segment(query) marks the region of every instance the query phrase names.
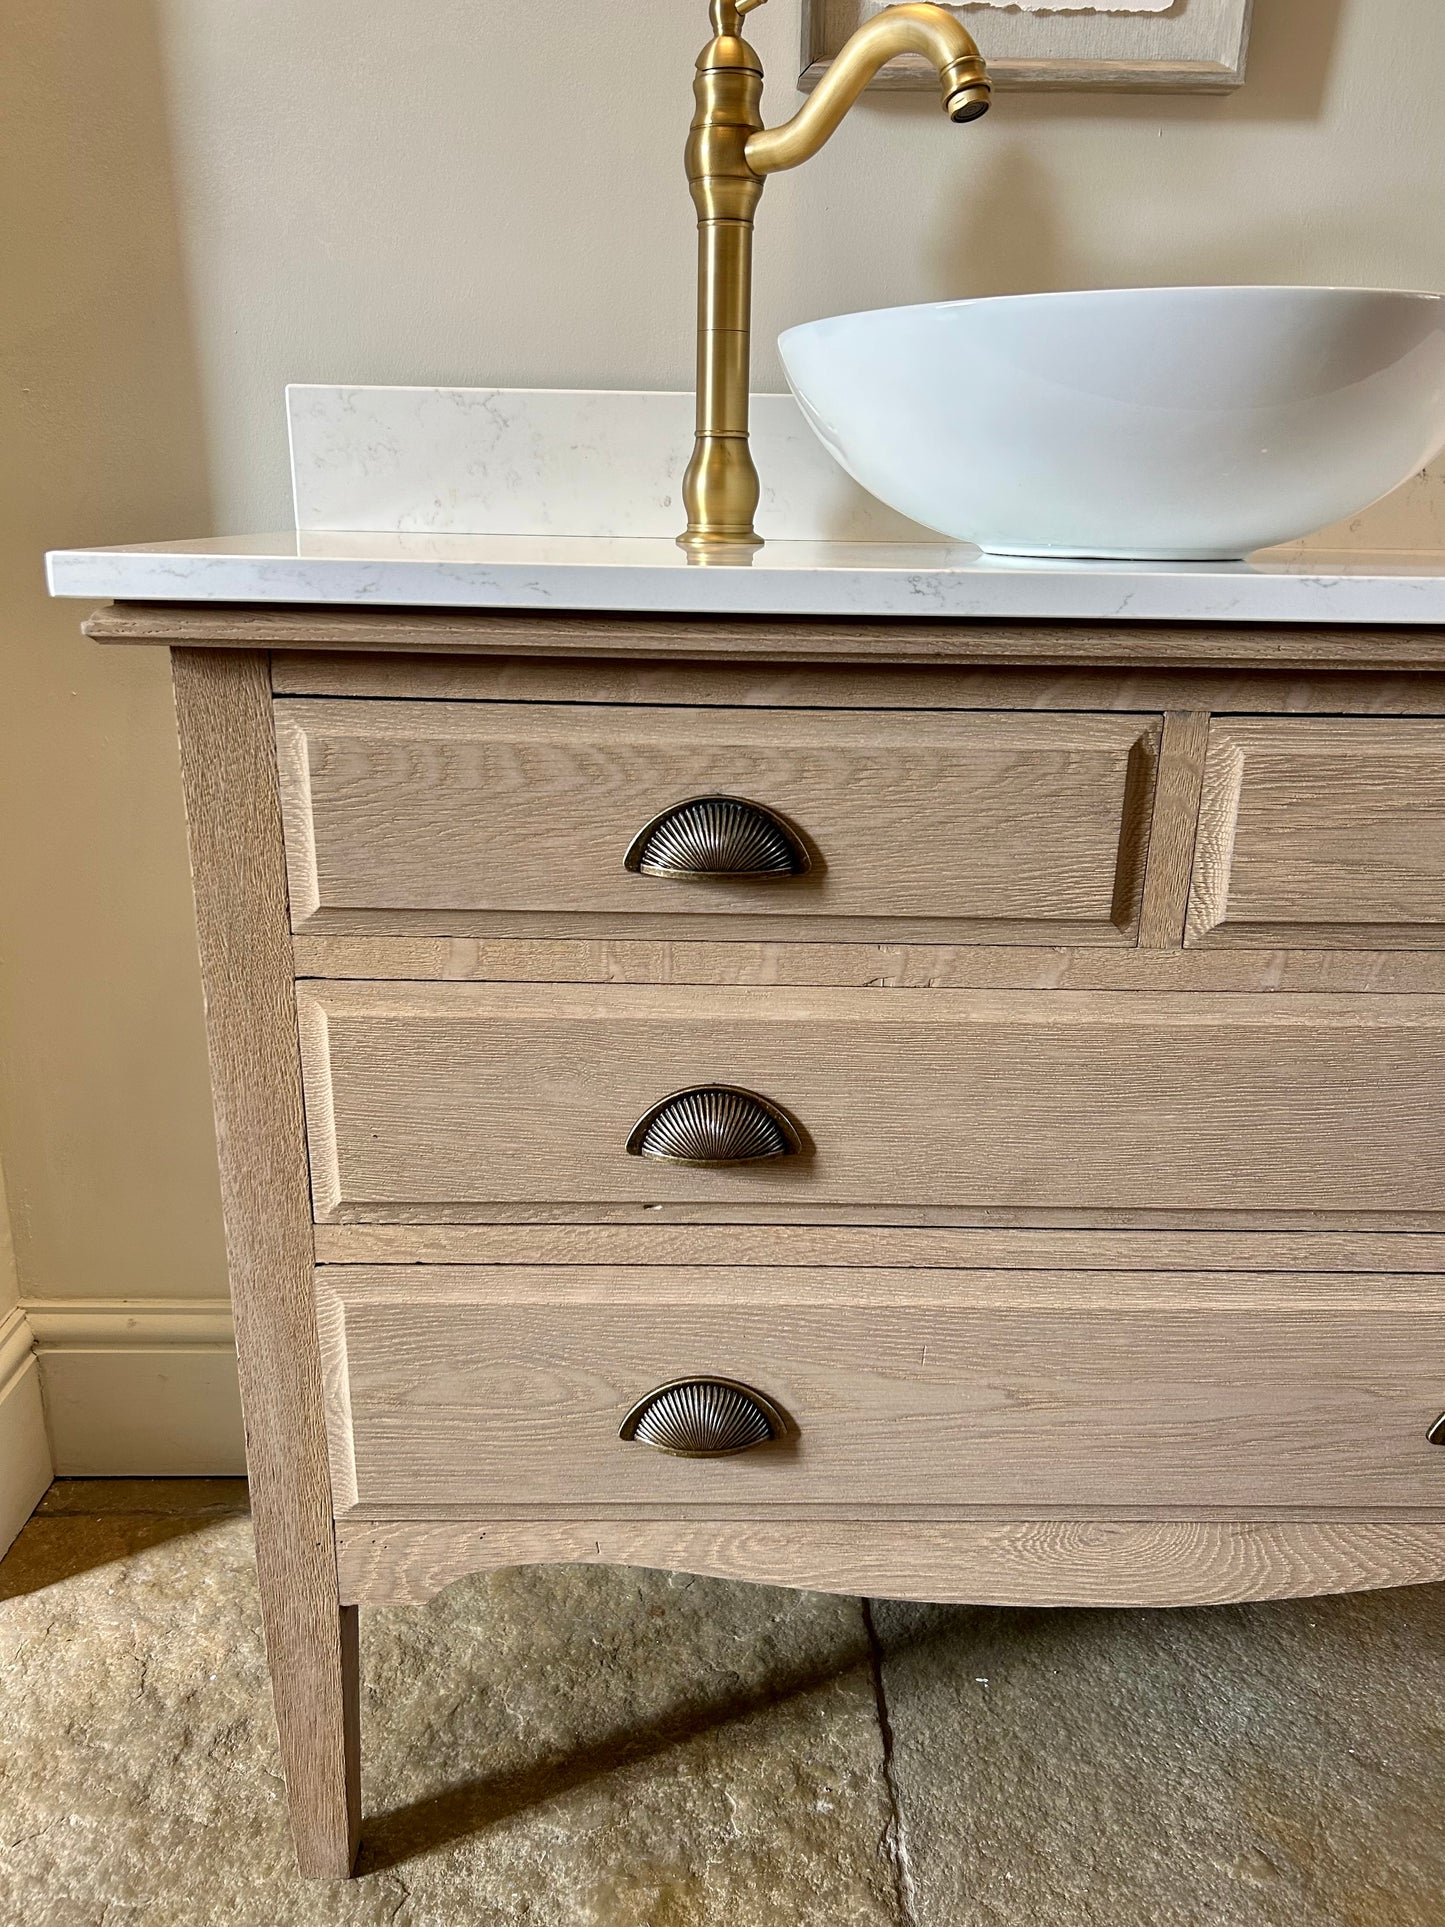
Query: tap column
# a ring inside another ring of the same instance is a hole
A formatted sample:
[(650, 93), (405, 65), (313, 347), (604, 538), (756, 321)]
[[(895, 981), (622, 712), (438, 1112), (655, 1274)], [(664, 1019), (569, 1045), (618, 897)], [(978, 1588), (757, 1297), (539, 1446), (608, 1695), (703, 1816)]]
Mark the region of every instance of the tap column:
[(694, 90), (696, 106), (686, 150), (688, 181), (699, 219), (696, 445), (683, 483), (688, 526), (678, 543), (700, 557), (717, 548), (761, 546), (752, 526), (761, 488), (748, 443), (753, 219), (764, 183), (744, 158), (747, 140), (761, 129), (762, 66), (756, 51), (738, 33), (718, 33), (698, 58)]

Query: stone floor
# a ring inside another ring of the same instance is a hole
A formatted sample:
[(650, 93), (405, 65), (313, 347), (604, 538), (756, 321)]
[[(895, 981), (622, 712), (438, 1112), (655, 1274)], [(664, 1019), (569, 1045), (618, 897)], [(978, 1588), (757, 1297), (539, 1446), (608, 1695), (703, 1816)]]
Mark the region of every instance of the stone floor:
[(244, 1488), (235, 1482), (57, 1484), (0, 1568), (0, 1923), (5, 1927), (370, 1927), (1115, 1927), (1441, 1927), (1445, 1920), (1445, 1588), (1282, 1606), (1175, 1613), (1008, 1612), (876, 1604), (620, 1570), (520, 1571), (461, 1583), (428, 1608), (363, 1613), (366, 1830), (360, 1878), (345, 1887), (300, 1883), (291, 1869), (251, 1569)]

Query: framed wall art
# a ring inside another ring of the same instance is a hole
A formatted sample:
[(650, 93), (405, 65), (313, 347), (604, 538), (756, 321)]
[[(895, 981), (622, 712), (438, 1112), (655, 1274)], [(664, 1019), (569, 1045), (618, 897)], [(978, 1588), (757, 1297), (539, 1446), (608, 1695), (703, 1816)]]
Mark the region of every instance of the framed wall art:
[[(1042, 0), (970, 0), (949, 8), (973, 31), (998, 87), (1225, 92), (1240, 86), (1244, 81), (1252, 0), (1115, 0), (1114, 6), (1050, 10)], [(890, 0), (804, 0), (803, 89), (813, 87), (848, 36)], [(936, 85), (933, 73), (921, 56), (906, 56), (885, 68), (873, 85), (888, 88), (912, 88)]]

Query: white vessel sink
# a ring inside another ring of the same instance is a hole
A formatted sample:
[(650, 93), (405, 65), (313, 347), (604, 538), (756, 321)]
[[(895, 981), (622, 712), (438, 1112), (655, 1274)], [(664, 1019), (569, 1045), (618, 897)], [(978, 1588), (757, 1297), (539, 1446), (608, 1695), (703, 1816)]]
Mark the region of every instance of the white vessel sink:
[(840, 316), (792, 328), (779, 341), (787, 377), (812, 427), (841, 466), (876, 497), (921, 524), (999, 555), (1223, 561), (1308, 534), (1357, 512), (1408, 479), (1445, 446), (1445, 295), (1358, 290), (1224, 287), (1042, 294), (911, 306)]

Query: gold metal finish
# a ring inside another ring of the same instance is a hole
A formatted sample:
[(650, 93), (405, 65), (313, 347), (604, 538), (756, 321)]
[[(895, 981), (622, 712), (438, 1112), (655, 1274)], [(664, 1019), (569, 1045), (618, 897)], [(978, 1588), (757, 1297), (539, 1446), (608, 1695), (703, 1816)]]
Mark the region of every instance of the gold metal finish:
[(728, 1457), (789, 1436), (791, 1428), (782, 1410), (757, 1389), (727, 1378), (707, 1377), (672, 1381), (649, 1392), (629, 1411), (619, 1431), (621, 1440), (649, 1445), (671, 1456), (694, 1458)]
[(803, 1148), (801, 1130), (785, 1110), (754, 1092), (728, 1085), (710, 1084), (675, 1092), (651, 1107), (635, 1124), (625, 1145), (628, 1154), (658, 1161), (697, 1167), (720, 1167), (797, 1156)]
[(914, 52), (930, 58), (939, 73), (945, 111), (956, 123), (975, 119), (988, 110), (990, 91), (986, 67), (970, 33), (943, 7), (926, 3), (892, 6), (870, 20), (849, 39), (804, 107), (785, 125), (765, 130), (761, 115), (763, 73), (759, 55), (741, 35), (742, 18), (764, 0), (711, 0), (713, 39), (698, 58), (694, 89), (696, 106), (686, 150), (687, 177), (697, 211), (699, 236), (696, 441), (683, 486), (689, 524), (678, 542), (698, 561), (761, 546), (753, 524), (761, 487), (748, 445), (752, 244), (756, 208), (767, 174), (798, 165), (818, 152), (878, 70), (899, 53)]
[(945, 113), (957, 124), (981, 117), (991, 102), (986, 67), (970, 35), (951, 14), (932, 4), (896, 5), (873, 17), (851, 36), (801, 110), (784, 125), (752, 135), (745, 146), (745, 158), (752, 171), (761, 176), (796, 166), (815, 156), (832, 134), (886, 61), (905, 51), (929, 57), (939, 73)]

